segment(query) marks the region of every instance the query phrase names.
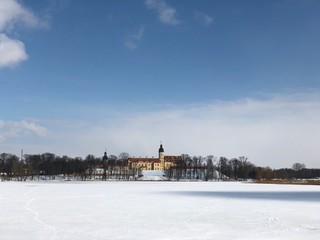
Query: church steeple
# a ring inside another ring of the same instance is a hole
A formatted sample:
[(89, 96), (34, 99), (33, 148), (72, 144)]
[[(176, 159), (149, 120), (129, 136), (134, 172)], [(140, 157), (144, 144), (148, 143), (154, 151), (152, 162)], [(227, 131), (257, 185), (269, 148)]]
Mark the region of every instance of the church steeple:
[(164, 151), (162, 144), (160, 144), (159, 153), (163, 153)]
[(165, 163), (164, 150), (162, 144), (160, 144), (159, 152), (160, 168), (161, 170), (165, 170)]

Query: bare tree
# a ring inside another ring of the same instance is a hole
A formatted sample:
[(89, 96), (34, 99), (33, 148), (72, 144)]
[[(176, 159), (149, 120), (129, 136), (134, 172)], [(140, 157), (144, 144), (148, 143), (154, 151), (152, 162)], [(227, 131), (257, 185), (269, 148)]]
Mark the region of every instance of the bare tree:
[(299, 171), (305, 168), (306, 167), (305, 164), (301, 163), (294, 163), (292, 167), (293, 170), (295, 171)]
[(214, 158), (214, 156), (210, 155), (208, 156), (207, 157), (207, 166), (206, 177), (206, 181), (211, 180), (214, 178), (214, 172), (215, 172), (213, 160)]

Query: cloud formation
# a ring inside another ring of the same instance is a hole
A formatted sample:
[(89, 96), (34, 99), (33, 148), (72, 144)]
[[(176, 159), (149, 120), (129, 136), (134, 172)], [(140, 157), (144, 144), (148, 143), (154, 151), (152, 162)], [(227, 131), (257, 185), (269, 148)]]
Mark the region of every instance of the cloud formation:
[(145, 3), (148, 8), (154, 10), (158, 13), (159, 18), (162, 23), (172, 25), (177, 25), (181, 23), (181, 20), (178, 19), (178, 15), (176, 9), (175, 9), (167, 4), (164, 0), (146, 0)]
[(51, 151), (59, 155), (66, 154), (72, 156), (85, 156), (90, 153), (99, 156), (103, 153), (104, 149), (108, 148), (109, 152), (116, 155), (125, 150), (133, 156), (156, 156), (158, 144), (162, 140), (167, 154), (179, 154), (186, 153), (192, 155), (213, 155), (217, 157), (224, 156), (230, 158), (242, 156), (247, 156), (251, 162), (260, 166), (269, 166), (273, 168), (291, 167), (294, 162), (300, 162), (305, 163), (307, 167), (319, 167), (320, 150), (318, 146), (320, 141), (320, 130), (318, 126), (320, 121), (320, 95), (304, 94), (301, 95), (280, 95), (269, 97), (263, 100), (259, 99), (243, 99), (235, 101), (219, 101), (206, 104), (172, 107), (157, 111), (128, 113), (120, 117), (116, 114), (102, 122), (89, 123), (84, 127), (75, 131), (71, 129), (61, 131), (56, 138), (62, 140), (49, 147)]
[(307, 166), (315, 166), (320, 156), (320, 151), (316, 144), (320, 141), (320, 131), (317, 126), (320, 119), (320, 104), (312, 100), (299, 100), (292, 97), (286, 98), (276, 97), (272, 99), (264, 100), (247, 99), (233, 102), (216, 102), (212, 104), (200, 105), (149, 113), (143, 113), (135, 117), (131, 117), (111, 124), (113, 128), (99, 128), (94, 130), (92, 135), (84, 138), (98, 139), (100, 135), (111, 149), (121, 150), (119, 146), (135, 155), (153, 155), (157, 152), (153, 151), (161, 139), (171, 154), (178, 154), (184, 153), (207, 155), (212, 154), (216, 156), (236, 157), (244, 155), (249, 157), (252, 162), (259, 165), (275, 167), (289, 167), (295, 162), (305, 162)]
[(8, 121), (0, 120), (0, 140), (4, 141), (8, 139), (15, 138), (19, 138), (25, 136), (30, 136), (45, 137), (47, 134), (47, 129), (44, 127), (37, 124), (36, 123), (24, 120), (18, 121)]
[(10, 38), (8, 35), (16, 25), (23, 25), (29, 27), (42, 27), (46, 26), (46, 23), (39, 20), (30, 10), (23, 6), (16, 0), (1, 0), (0, 3), (0, 68), (14, 66), (27, 59), (27, 56), (24, 45), (21, 41)]
[(199, 11), (195, 11), (194, 14), (195, 19), (200, 22), (206, 25), (210, 25), (212, 24), (214, 19), (213, 17), (209, 15)]
[(20, 63), (22, 61), (26, 60), (28, 57), (26, 53), (24, 44), (21, 41), (12, 39), (7, 36), (8, 35), (2, 34), (0, 32), (0, 68), (8, 67), (13, 66)]
[(106, 120), (82, 123), (78, 128), (76, 122), (73, 126), (47, 123), (46, 128), (31, 122), (27, 124), (22, 122), (0, 123), (0, 138), (11, 136), (21, 136), (26, 132), (35, 136), (45, 136), (50, 140), (46, 146), (41, 142), (31, 145), (26, 142), (8, 146), (8, 142), (4, 141), (3, 145), (7, 144), (7, 149), (20, 149), (22, 144), (26, 152), (33, 153), (53, 152), (58, 155), (80, 156), (85, 157), (88, 153), (101, 157), (106, 147), (109, 153), (116, 155), (124, 151), (129, 153), (133, 156), (156, 156), (159, 143), (163, 142), (166, 153), (172, 155), (186, 153), (192, 155), (213, 155), (217, 157), (224, 156), (228, 158), (247, 156), (251, 162), (259, 166), (269, 166), (273, 168), (290, 167), (296, 162), (302, 162), (308, 167), (319, 167), (320, 151), (319, 147), (320, 137), (320, 94), (293, 94), (268, 96), (263, 99), (250, 98), (231, 101), (216, 101), (211, 103), (185, 106), (174, 106), (160, 110), (122, 112), (108, 113)]
[(125, 41), (125, 46), (130, 49), (134, 49), (137, 48), (138, 44), (138, 43), (142, 38), (144, 34), (145, 30), (144, 26), (140, 26), (138, 30), (134, 33), (129, 35)]

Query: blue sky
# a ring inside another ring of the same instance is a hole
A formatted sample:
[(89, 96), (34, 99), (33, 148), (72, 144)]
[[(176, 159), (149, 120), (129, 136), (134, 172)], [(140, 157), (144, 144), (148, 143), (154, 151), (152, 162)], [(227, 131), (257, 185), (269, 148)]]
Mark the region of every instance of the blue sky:
[(320, 139), (318, 123), (320, 119), (319, 107), (320, 45), (320, 2), (311, 0), (303, 1), (211, 1), (139, 0), (123, 1), (49, 0), (45, 1), (31, 0), (26, 1), (2, 0), (0, 7), (0, 152), (18, 153), (22, 147), (26, 153), (54, 152), (59, 155), (82, 156), (89, 154), (100, 156), (106, 147), (114, 155), (126, 150), (132, 155), (156, 155), (159, 142), (163, 142), (170, 154), (213, 155), (230, 157), (247, 156), (253, 163), (275, 167), (291, 167), (294, 162), (303, 162), (310, 167), (319, 167), (320, 152), (316, 144)]

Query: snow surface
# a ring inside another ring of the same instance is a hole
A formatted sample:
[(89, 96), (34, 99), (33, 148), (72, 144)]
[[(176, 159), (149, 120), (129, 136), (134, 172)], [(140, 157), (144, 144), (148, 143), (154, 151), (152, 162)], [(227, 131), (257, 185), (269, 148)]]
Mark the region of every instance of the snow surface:
[(154, 181), (167, 180), (166, 176), (165, 178), (164, 175), (164, 171), (160, 170), (143, 170), (142, 173), (142, 177), (138, 177), (140, 178), (137, 180), (150, 181)]
[(316, 186), (276, 185), (262, 185), (246, 183), (214, 182), (60, 182), (0, 182), (0, 240), (35, 240), (39, 239), (48, 240), (60, 239), (113, 240), (121, 239), (158, 240), (206, 239), (210, 240), (221, 239), (288, 239), (292, 240), (301, 239), (320, 239), (320, 188)]

